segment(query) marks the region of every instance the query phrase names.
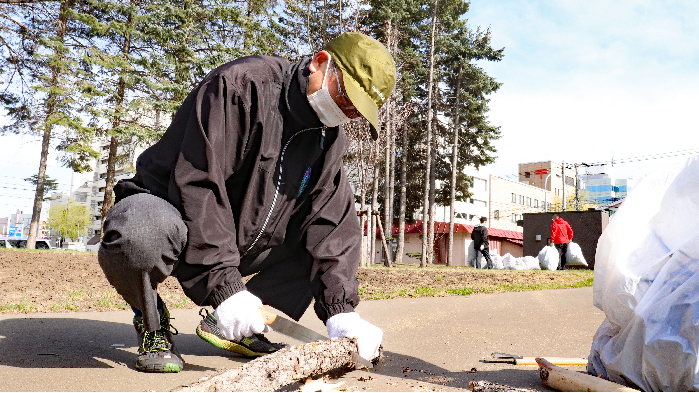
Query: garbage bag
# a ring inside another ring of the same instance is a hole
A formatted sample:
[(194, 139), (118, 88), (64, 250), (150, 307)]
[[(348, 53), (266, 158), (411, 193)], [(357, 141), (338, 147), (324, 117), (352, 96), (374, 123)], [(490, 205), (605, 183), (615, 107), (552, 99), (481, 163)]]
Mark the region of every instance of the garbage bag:
[(556, 248), (552, 246), (544, 246), (538, 255), (539, 265), (541, 269), (546, 270), (556, 270), (559, 264), (559, 254)]
[(566, 255), (566, 266), (573, 266), (577, 265), (580, 266), (588, 266), (581, 249), (578, 243), (570, 242), (567, 248)]
[(532, 256), (526, 256), (522, 258), (523, 260), (524, 265), (526, 266), (526, 270), (540, 270), (539, 262), (538, 259)]
[(508, 253), (503, 257), (503, 268), (510, 270), (526, 270), (527, 267), (522, 258), (517, 258)]
[(498, 254), (492, 254), (491, 257), (493, 264), (493, 269), (500, 269), (500, 270), (504, 269), (503, 261), (503, 257)]
[(699, 160), (692, 158), (682, 166), (647, 176), (635, 187), (615, 214), (598, 242), (595, 261), (593, 304), (605, 313), (606, 318), (595, 334), (589, 358), (588, 371), (619, 383), (625, 383), (647, 391), (680, 391), (699, 390), (699, 191)]

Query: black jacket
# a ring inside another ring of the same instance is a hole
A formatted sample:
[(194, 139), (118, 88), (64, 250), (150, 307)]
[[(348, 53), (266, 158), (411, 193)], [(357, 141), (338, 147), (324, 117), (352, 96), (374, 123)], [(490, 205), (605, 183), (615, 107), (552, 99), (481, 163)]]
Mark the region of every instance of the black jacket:
[[(115, 188), (116, 201), (135, 193), (148, 192), (167, 200), (179, 209), (188, 228), (188, 244), (176, 270), (185, 293), (197, 304), (216, 307), (227, 298), (245, 288), (238, 268), (241, 256), (254, 255), (282, 243), (287, 235), (299, 237), (313, 258), (312, 276), (319, 275), (324, 288), (316, 298), (324, 312), (323, 320), (338, 313), (353, 311), (358, 301), (358, 283), (355, 276), (359, 262), (361, 234), (354, 205), (354, 197), (343, 169), (342, 160), (348, 141), (342, 129), (324, 127), (306, 99), (309, 58), (293, 64), (280, 57), (252, 56), (238, 59), (213, 70), (187, 97), (162, 139), (143, 153), (138, 159), (136, 175), (132, 179), (120, 181)], [(294, 229), (287, 225), (293, 217)]]
[(485, 248), (488, 248), (488, 230), (486, 226), (481, 224), (482, 225), (475, 226), (473, 231), (471, 237), (474, 243), (474, 248), (479, 251), (481, 244), (483, 244)]

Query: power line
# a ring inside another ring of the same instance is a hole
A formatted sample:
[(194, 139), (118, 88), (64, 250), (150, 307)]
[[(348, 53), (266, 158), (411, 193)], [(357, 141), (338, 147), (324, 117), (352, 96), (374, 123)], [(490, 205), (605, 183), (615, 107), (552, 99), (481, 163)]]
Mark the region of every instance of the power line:
[(694, 149), (689, 149), (671, 152), (653, 154), (649, 155), (630, 158), (614, 159), (607, 161), (592, 163), (575, 163), (566, 165), (566, 168), (571, 169), (577, 166), (587, 167), (609, 165), (630, 163), (631, 162), (646, 161), (692, 155), (699, 155), (699, 148), (692, 148)]

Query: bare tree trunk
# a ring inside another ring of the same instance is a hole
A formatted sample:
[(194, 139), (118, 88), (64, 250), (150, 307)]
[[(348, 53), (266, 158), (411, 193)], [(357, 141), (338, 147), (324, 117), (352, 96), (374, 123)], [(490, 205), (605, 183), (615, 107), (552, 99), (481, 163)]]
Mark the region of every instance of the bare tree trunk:
[(454, 136), (452, 150), (452, 170), (451, 177), (450, 200), (450, 217), (449, 232), (448, 245), (447, 266), (453, 266), (454, 262), (453, 248), (454, 244), (455, 209), (455, 198), (457, 170), (458, 156), (458, 147), (460, 123), (460, 96), (461, 92), (460, 87), (461, 81), (461, 77), (463, 66), (460, 65), (457, 79), (456, 88), (457, 92), (456, 97), (456, 105), (454, 116), (455, 117), (454, 124)]
[[(433, 145), (431, 150), (432, 156), (431, 161), (433, 165), (431, 164), (429, 181), (430, 185), (429, 200), (430, 213), (429, 213), (428, 236), (428, 258), (427, 263), (430, 264), (434, 263), (435, 231), (434, 233), (435, 225), (435, 209), (436, 187), (436, 165), (433, 164), (436, 163), (437, 141), (433, 136), (432, 141)], [(436, 114), (436, 108), (433, 108), (433, 109)], [(435, 118), (433, 113), (433, 122)]]
[[(105, 181), (105, 188), (103, 202), (101, 210), (101, 220), (99, 232), (101, 241), (103, 234), (102, 229), (108, 213), (112, 205), (112, 197), (115, 180), (116, 163), (117, 159), (120, 140), (118, 136), (112, 136), (110, 140), (110, 146), (107, 164), (107, 175)], [(115, 113), (112, 122), (112, 129), (116, 129), (120, 124), (121, 116), (125, 110), (122, 106), (125, 98), (126, 84), (123, 76), (120, 76), (115, 97)], [(131, 46), (131, 35), (127, 33), (124, 37), (124, 41), (122, 49), (122, 53), (125, 61), (128, 60)], [(133, 13), (130, 13), (127, 22), (127, 26), (131, 27), (133, 24)], [(123, 68), (121, 72), (126, 72)]]
[[(45, 121), (43, 126), (44, 130), (43, 136), (39, 170), (37, 177), (37, 181), (32, 214), (26, 248), (31, 249), (35, 249), (37, 235), (39, 228), (42, 206), (44, 199), (45, 180), (48, 157), (53, 126), (51, 122), (51, 118), (54, 114), (58, 98), (55, 93), (49, 91), (46, 103)], [(73, 4), (73, 0), (66, 0), (61, 2), (59, 11), (56, 35), (62, 46), (67, 29), (68, 13)], [(52, 89), (58, 87), (58, 82), (60, 70), (58, 64), (50, 65), (51, 69), (51, 77), (50, 86)], [(62, 49), (55, 49), (54, 55), (58, 55)]]
[(406, 197), (407, 167), (407, 134), (408, 128), (407, 123), (403, 123), (402, 130), (402, 139), (401, 162), (400, 184), (399, 207), (398, 239), (398, 243), (395, 260), (396, 264), (402, 263), (402, 257), (404, 253), (405, 233)]
[(369, 230), (367, 226), (367, 214), (368, 212), (366, 202), (366, 179), (364, 151), (364, 145), (363, 141), (359, 141), (360, 183), (360, 202), (361, 206), (360, 211), (360, 225), (362, 233), (362, 242), (360, 262), (360, 266), (364, 267), (368, 267), (367, 249), (368, 245), (367, 241), (367, 237)]
[[(391, 98), (389, 98), (389, 102), (387, 106), (386, 116), (387, 118), (385, 130), (385, 138), (386, 142), (384, 154), (384, 213), (383, 238), (390, 238), (392, 234), (392, 229), (390, 205), (390, 166), (391, 156), (390, 158), (391, 151), (390, 147), (391, 143), (390, 136), (391, 138), (391, 123), (390, 118), (391, 116), (389, 107)], [(392, 257), (389, 252), (386, 256), (386, 258), (389, 264)]]
[(428, 254), (430, 254), (428, 238), (428, 227), (430, 219), (430, 199), (429, 201), (430, 189), (432, 135), (432, 104), (434, 73), (434, 48), (436, 25), (438, 0), (434, 0), (431, 33), (429, 77), (428, 80), (428, 97), (427, 120), (426, 152), (425, 179), (423, 205), (422, 246), (421, 267), (426, 267), (428, 263)]
[[(384, 239), (392, 238), (392, 193), (391, 189), (393, 184), (391, 178), (392, 168), (391, 168), (393, 145), (393, 128), (394, 124), (393, 120), (394, 116), (392, 108), (395, 97), (391, 93), (385, 106), (386, 112), (385, 141), (386, 141), (384, 158), (385, 162), (384, 179)], [(386, 23), (386, 35), (387, 39), (386, 46), (390, 52), (394, 47), (393, 42), (394, 36), (392, 20), (389, 19)], [(386, 252), (387, 264), (391, 267), (393, 256), (388, 248)]]
[(373, 180), (372, 201), (372, 230), (370, 238), (372, 245), (372, 254), (370, 258), (370, 263), (376, 263), (375, 259), (377, 251), (380, 253), (380, 248), (377, 249), (376, 242), (377, 220), (380, 220), (380, 216), (378, 214), (378, 193), (379, 183), (380, 169), (377, 161), (374, 166)]

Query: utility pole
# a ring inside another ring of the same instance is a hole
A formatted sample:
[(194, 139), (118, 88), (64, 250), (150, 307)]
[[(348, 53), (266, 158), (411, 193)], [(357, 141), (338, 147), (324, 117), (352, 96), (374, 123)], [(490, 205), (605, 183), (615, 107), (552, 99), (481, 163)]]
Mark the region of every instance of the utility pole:
[(562, 164), (562, 181), (563, 185), (562, 190), (562, 211), (565, 212), (566, 210), (566, 190), (565, 169), (565, 161), (563, 161)]
[(580, 211), (580, 205), (578, 189), (578, 164), (575, 164), (575, 192), (576, 210), (579, 211)]

